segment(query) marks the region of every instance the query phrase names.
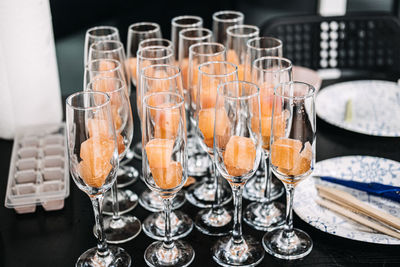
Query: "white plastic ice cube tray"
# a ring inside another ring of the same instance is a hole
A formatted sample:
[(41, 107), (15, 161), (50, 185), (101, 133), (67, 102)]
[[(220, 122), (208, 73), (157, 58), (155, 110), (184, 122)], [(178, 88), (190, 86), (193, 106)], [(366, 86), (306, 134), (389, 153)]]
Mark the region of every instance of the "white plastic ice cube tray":
[(17, 213), (28, 213), (35, 212), (37, 205), (42, 205), (45, 210), (58, 210), (64, 208), (64, 199), (69, 196), (69, 184), (68, 153), (66, 145), (65, 124), (54, 124), (38, 125), (27, 127), (17, 129), (12, 152), (8, 181), (5, 202), (6, 208), (14, 208)]

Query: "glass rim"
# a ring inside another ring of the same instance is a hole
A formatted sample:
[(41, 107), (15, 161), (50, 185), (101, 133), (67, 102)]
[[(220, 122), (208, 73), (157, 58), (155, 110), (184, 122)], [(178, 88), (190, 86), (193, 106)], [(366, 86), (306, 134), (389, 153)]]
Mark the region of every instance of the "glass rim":
[[(165, 42), (169, 44), (169, 45), (164, 47), (169, 48), (171, 47), (172, 50), (173, 46), (173, 43), (169, 40), (165, 38), (148, 38), (150, 39), (145, 39), (141, 41), (140, 41), (138, 46), (139, 48), (138, 50), (142, 48), (149, 47), (149, 46), (142, 47), (142, 44), (148, 42), (158, 41), (161, 42)], [(152, 46), (159, 46), (163, 47), (165, 46), (159, 45), (149, 45)]]
[[(206, 28), (186, 28), (188, 29), (181, 30), (179, 33), (179, 39), (194, 40), (200, 40), (206, 38), (211, 38), (212, 36), (212, 31)], [(202, 36), (192, 37), (185, 36), (184, 34), (192, 31), (199, 31), (206, 32), (207, 34)]]
[[(191, 45), (189, 48), (189, 58), (191, 53), (193, 54), (191, 55), (208, 56), (216, 56), (225, 52), (226, 52), (226, 49), (224, 45), (220, 43), (214, 42), (202, 42)], [(201, 46), (213, 46), (223, 48), (223, 50), (218, 52), (212, 53), (207, 53), (195, 52), (194, 49)]]
[[(95, 26), (88, 29), (87, 29), (86, 33), (88, 36), (95, 37), (103, 36), (106, 37), (115, 35), (119, 35), (118, 29), (116, 27), (112, 26), (100, 25), (102, 26)], [(94, 35), (92, 32), (96, 30), (100, 30), (103, 29), (107, 29), (113, 31), (109, 34), (105, 35)]]
[[(173, 50), (170, 48), (163, 46), (149, 46), (139, 49), (136, 53), (136, 58), (139, 58), (147, 60), (161, 60), (166, 59), (172, 56), (173, 56)], [(143, 51), (151, 50), (152, 49), (160, 49), (160, 50), (164, 49), (167, 51), (167, 55), (161, 57), (155, 58), (146, 57), (138, 54), (143, 53)]]
[[(230, 81), (220, 84), (217, 89), (217, 95), (220, 95), (226, 98), (233, 100), (245, 100), (250, 99), (260, 94), (260, 89), (257, 84), (251, 82), (235, 80), (236, 81)], [(227, 96), (227, 95), (220, 92), (220, 89), (230, 84), (235, 84), (233, 83), (240, 84), (246, 84), (252, 86), (256, 88), (256, 92), (250, 95), (242, 96), (236, 96), (238, 97), (231, 96)]]
[[(158, 23), (152, 22), (136, 22), (138, 23), (134, 23), (128, 26), (128, 32), (138, 33), (140, 34), (149, 33), (153, 33), (159, 30), (160, 30), (160, 25)], [(152, 26), (155, 28), (151, 30), (142, 31), (133, 29), (133, 27), (142, 26), (144, 25), (151, 26)]]
[[(96, 59), (92, 60), (89, 60), (84, 68), (90, 71), (97, 72), (107, 73), (108, 72), (113, 72), (114, 70), (121, 69), (122, 64), (117, 60), (113, 59)], [(116, 64), (114, 68), (106, 70), (93, 70), (90, 68), (89, 67), (91, 63), (100, 62), (102, 61), (111, 62), (115, 64)]]
[[(282, 48), (283, 44), (283, 42), (279, 39), (274, 37), (262, 36), (260, 37), (256, 37), (251, 39), (247, 41), (247, 47), (248, 47), (255, 50), (273, 50), (277, 49)], [(257, 40), (272, 40), (277, 42), (278, 44), (277, 46), (271, 47), (258, 47), (251, 44), (253, 42)]]
[[(184, 100), (183, 96), (177, 93), (169, 91), (164, 91), (160, 92), (155, 92), (148, 94), (143, 97), (143, 106), (146, 108), (153, 110), (168, 110), (180, 108), (184, 105)], [(178, 102), (173, 105), (165, 107), (153, 106), (147, 103), (149, 98), (156, 95), (172, 95), (178, 98), (179, 98), (179, 102)]]
[[(280, 97), (285, 99), (300, 100), (306, 99), (314, 96), (316, 91), (314, 86), (308, 83), (299, 81), (289, 81), (291, 82), (286, 82), (277, 84), (274, 88), (274, 96)], [(288, 85), (293, 85), (295, 84), (304, 85), (308, 87), (310, 89), (307, 94), (300, 96), (286, 96), (278, 93), (277, 90), (280, 87)]]
[[(265, 73), (275, 73), (284, 72), (289, 70), (293, 68), (292, 62), (288, 59), (283, 57), (271, 56), (263, 56), (265, 57), (261, 57), (254, 60), (252, 66), (254, 68)], [(263, 68), (256, 66), (256, 63), (262, 61), (267, 59), (278, 60), (286, 62), (290, 65), (284, 68), (280, 68), (276, 70), (267, 70)]]
[(102, 80), (114, 80), (119, 81), (121, 85), (116, 89), (111, 91), (107, 91), (106, 94), (111, 94), (116, 93), (121, 91), (125, 91), (125, 83), (122, 79), (115, 77), (98, 77), (100, 78), (96, 78), (90, 82), (88, 84), (85, 89), (86, 91), (99, 92), (99, 91), (91, 89), (93, 88), (88, 89), (94, 84), (94, 82)]
[[(176, 26), (181, 27), (187, 28), (192, 27), (200, 26), (203, 24), (203, 20), (200, 16), (190, 15), (180, 15), (182, 16), (177, 16), (175, 17), (171, 20), (171, 24), (176, 27)], [(182, 24), (177, 22), (178, 20), (182, 20), (185, 19), (190, 19), (197, 20), (197, 22), (189, 24)]]
[[(70, 108), (74, 110), (78, 110), (82, 111), (87, 110), (94, 110), (103, 108), (110, 104), (110, 96), (106, 93), (98, 91), (80, 91), (75, 93), (74, 93), (67, 97), (66, 101), (66, 105)], [(102, 103), (98, 105), (89, 107), (80, 107), (72, 105), (71, 102), (72, 99), (82, 95), (97, 95), (95, 94), (105, 97), (105, 101)]]
[[(209, 77), (218, 77), (216, 78), (224, 77), (237, 73), (238, 69), (237, 65), (227, 61), (209, 61), (203, 63), (198, 66), (198, 70), (201, 75), (205, 75)], [(207, 65), (211, 65), (212, 64), (222, 64), (229, 65), (233, 67), (234, 67), (234, 71), (224, 74), (213, 74), (207, 73), (201, 70), (202, 67)]]
[[(89, 50), (101, 51), (105, 53), (111, 53), (120, 50), (124, 51), (124, 48), (122, 42), (115, 40), (103, 40), (101, 41), (95, 42), (90, 45), (90, 49)], [(114, 43), (118, 45), (118, 47), (108, 50), (99, 49), (93, 48), (97, 45), (103, 44), (104, 43)]]
[[(251, 38), (258, 37), (260, 31), (258, 26), (246, 24), (242, 24), (240, 25), (235, 25), (229, 26), (226, 30), (227, 35), (230, 36), (238, 37), (242, 38), (249, 37)], [(234, 33), (233, 31), (237, 29), (249, 29), (254, 30), (254, 32), (246, 34), (242, 33)]]
[[(148, 80), (171, 80), (177, 78), (180, 74), (181, 76), (181, 69), (177, 66), (170, 64), (155, 64), (153, 65), (147, 66), (141, 69), (140, 71), (140, 75)], [(166, 77), (153, 77), (144, 74), (145, 70), (153, 68), (157, 68), (155, 67), (165, 67), (176, 70), (177, 72), (174, 74), (170, 76)]]
[[(239, 11), (229, 10), (221, 10), (223, 11), (218, 11), (213, 14), (212, 16), (213, 20), (217, 21), (218, 22), (236, 22), (241, 20), (242, 18), (244, 21), (244, 15), (243, 13)], [(227, 14), (232, 14), (237, 16), (236, 18), (226, 19), (222, 19), (217, 16), (223, 15)]]

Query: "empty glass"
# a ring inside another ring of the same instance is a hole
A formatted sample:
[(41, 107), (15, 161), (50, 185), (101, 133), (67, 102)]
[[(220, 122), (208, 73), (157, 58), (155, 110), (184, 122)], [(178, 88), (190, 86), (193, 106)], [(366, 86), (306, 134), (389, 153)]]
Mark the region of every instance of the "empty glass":
[[(256, 59), (267, 56), (271, 56), (282, 57), (282, 42), (278, 39), (271, 37), (255, 37), (257, 38), (250, 39), (247, 43), (247, 54), (245, 66), (245, 69), (250, 69), (250, 72), (245, 72), (245, 80), (252, 81), (251, 72), (252, 74), (253, 64)], [(256, 201), (263, 201), (265, 194), (265, 186), (266, 182), (265, 179), (264, 166), (263, 162), (260, 166), (259, 171), (256, 172), (256, 176), (248, 181), (244, 188), (243, 197), (249, 200)], [(284, 190), (281, 184), (275, 178), (270, 181), (272, 181), (269, 195), (271, 200), (275, 200), (282, 195)], [(253, 81), (257, 84), (259, 84), (255, 81)]]
[[(194, 115), (196, 109), (196, 105), (198, 81), (198, 77), (199, 73), (198, 69), (200, 64), (210, 61), (223, 61), (226, 59), (225, 46), (218, 43), (205, 42), (201, 43), (190, 45), (189, 54), (188, 85), (187, 91), (190, 97), (189, 109), (190, 125), (189, 135), (198, 138), (196, 135), (196, 121)], [(210, 208), (215, 198), (215, 180), (207, 175), (202, 181), (196, 183), (187, 189), (185, 196), (190, 203), (201, 208)], [(196, 140), (195, 144), (197, 148), (197, 152), (188, 159), (188, 173), (197, 176), (202, 176), (206, 174), (210, 165), (210, 161), (208, 155), (203, 151), (199, 145), (198, 140)], [(221, 201), (225, 203), (230, 200), (230, 197)], [(227, 197), (232, 194), (224, 193)]]
[(314, 86), (300, 82), (290, 82), (281, 84), (275, 87), (272, 114), (272, 118), (271, 145), (270, 149), (271, 153), (269, 162), (273, 172), (284, 184), (286, 191), (286, 223), (284, 227), (265, 234), (262, 240), (263, 246), (268, 253), (278, 258), (289, 260), (303, 258), (311, 252), (313, 245), (312, 241), (308, 234), (298, 229), (293, 228), (292, 213), (292, 209), (295, 186), (301, 181), (310, 175), (314, 169), (315, 159), (316, 135), (315, 92)]
[(173, 51), (174, 49), (173, 44), (170, 40), (161, 38), (149, 38), (151, 39), (146, 39), (140, 42), (138, 50), (139, 50), (145, 47), (152, 46), (160, 46), (168, 48), (172, 50)]
[(110, 40), (120, 41), (120, 38), (119, 33), (117, 28), (112, 26), (97, 26), (87, 30), (85, 35), (84, 56), (84, 65), (86, 65), (88, 61), (89, 49), (92, 44), (96, 42)]
[(216, 102), (215, 115), (214, 140), (214, 160), (216, 167), (221, 174), (229, 183), (232, 189), (235, 209), (233, 230), (231, 235), (220, 239), (217, 242), (212, 248), (213, 259), (219, 264), (223, 266), (254, 266), (260, 263), (263, 258), (265, 253), (259, 241), (251, 236), (242, 236), (242, 193), (244, 185), (249, 178), (257, 171), (262, 154), (262, 139), (260, 133), (260, 105), (259, 98), (260, 92), (258, 87), (254, 84), (242, 81), (232, 81), (219, 86)]
[(213, 25), (212, 29), (214, 36), (214, 41), (222, 44), (226, 45), (227, 36), (226, 31), (228, 27), (235, 25), (239, 25), (243, 24), (244, 20), (244, 15), (242, 12), (236, 11), (224, 10), (226, 11), (219, 11), (214, 13), (212, 17), (213, 19)]
[[(82, 267), (93, 266), (130, 266), (131, 262), (130, 256), (121, 248), (113, 246), (108, 246), (106, 240), (103, 230), (103, 219), (101, 210), (104, 193), (111, 188), (116, 179), (116, 175), (118, 167), (118, 157), (117, 140), (111, 111), (110, 98), (107, 94), (100, 92), (78, 92), (68, 97), (66, 101), (66, 122), (70, 172), (72, 177), (78, 188), (86, 193), (92, 201), (96, 224), (96, 229), (98, 240), (97, 247), (88, 250), (82, 254), (76, 262), (76, 266)], [(101, 121), (102, 123), (101, 127), (94, 122)]]
[(184, 16), (180, 16), (174, 17), (171, 21), (171, 40), (174, 46), (174, 50), (175, 60), (178, 61), (179, 57), (179, 34), (181, 30), (191, 28), (199, 28), (203, 26), (203, 20), (201, 17), (188, 15), (182, 15)]
[[(264, 184), (263, 189), (264, 197), (261, 201), (252, 203), (246, 207), (244, 214), (244, 219), (249, 225), (258, 230), (265, 231), (270, 231), (280, 226), (284, 223), (284, 204), (273, 200), (276, 195), (271, 195), (272, 178), (268, 163), (270, 144), (272, 113), (273, 94), (274, 86), (284, 82), (288, 82), (292, 81), (292, 65), (289, 59), (277, 57), (262, 57), (255, 60), (253, 64), (253, 82), (257, 84), (260, 88), (261, 123), (261, 133), (263, 140), (264, 159), (265, 173)], [(284, 129), (275, 128), (276, 131)], [(282, 188), (276, 185), (275, 188)]]
[(143, 102), (142, 136), (143, 150), (143, 175), (147, 186), (162, 197), (165, 208), (165, 239), (162, 241), (157, 241), (151, 244), (146, 250), (144, 256), (146, 263), (150, 266), (188, 266), (194, 259), (195, 253), (192, 247), (184, 241), (171, 239), (171, 217), (170, 219), (172, 199), (182, 188), (187, 179), (186, 124), (184, 101), (182, 95), (170, 92), (157, 92), (145, 96)]
[[(214, 152), (213, 148), (214, 142), (214, 127), (217, 92), (218, 86), (223, 83), (237, 80), (237, 66), (231, 63), (223, 61), (211, 61), (199, 65), (198, 82), (196, 103), (194, 115), (197, 133), (202, 149), (207, 152), (213, 161)], [(233, 219), (231, 215), (222, 205), (222, 200), (231, 198), (226, 195), (229, 191), (226, 187), (226, 183), (218, 178), (219, 173), (215, 168), (215, 164), (212, 164), (214, 171), (213, 171), (215, 187), (214, 201), (211, 208), (201, 210), (196, 216), (195, 223), (198, 230), (207, 235), (226, 235), (230, 230), (229, 222)], [(221, 128), (219, 134), (224, 136), (226, 129)]]
[[(259, 29), (257, 26), (247, 25), (235, 25), (227, 28), (227, 40), (226, 44), (227, 50), (227, 61), (232, 63), (238, 66), (238, 80), (246, 80), (245, 77), (246, 75), (247, 81), (251, 81), (250, 69), (249, 66), (245, 66), (247, 54), (247, 41), (259, 35)], [(248, 73), (245, 75), (246, 71)]]

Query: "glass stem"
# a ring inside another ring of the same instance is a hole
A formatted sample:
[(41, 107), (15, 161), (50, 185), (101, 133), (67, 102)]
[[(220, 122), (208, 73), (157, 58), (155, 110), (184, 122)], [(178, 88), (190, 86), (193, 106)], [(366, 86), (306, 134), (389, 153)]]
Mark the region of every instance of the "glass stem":
[(113, 220), (115, 221), (120, 219), (119, 208), (118, 195), (117, 180), (115, 180), (114, 184), (113, 184), (111, 189), (112, 199), (113, 216)]
[(286, 190), (286, 223), (284, 227), (284, 236), (287, 238), (289, 238), (293, 236), (293, 214), (292, 210), (294, 193), (294, 187), (293, 185), (284, 183)]
[(243, 242), (242, 233), (242, 196), (243, 186), (234, 184), (231, 184), (233, 194), (234, 208), (234, 221), (232, 234), (233, 240), (235, 244), (239, 244)]
[(220, 206), (221, 198), (220, 193), (221, 193), (219, 180), (218, 177), (217, 170), (215, 165), (213, 161), (212, 164), (212, 166), (214, 174), (215, 192), (215, 197), (214, 202), (212, 206), (212, 211), (216, 213), (220, 213), (220, 212), (221, 204)]
[(265, 187), (264, 196), (266, 201), (265, 202), (266, 205), (269, 205), (271, 201), (270, 202), (271, 186), (271, 171), (269, 162), (269, 158), (268, 153), (265, 152), (264, 155), (265, 158), (264, 163), (264, 172), (266, 185)]
[(90, 198), (92, 202), (95, 218), (97, 236), (98, 240), (97, 247), (97, 253), (98, 255), (103, 257), (108, 256), (109, 252), (105, 237), (103, 230), (103, 224), (102, 209), (103, 195), (99, 195), (95, 196), (90, 196)]
[(165, 239), (163, 243), (164, 248), (169, 249), (171, 249), (173, 246), (174, 245), (172, 240), (171, 237), (172, 236), (171, 231), (171, 213), (172, 199), (168, 198), (167, 199), (163, 199), (164, 204), (165, 222)]

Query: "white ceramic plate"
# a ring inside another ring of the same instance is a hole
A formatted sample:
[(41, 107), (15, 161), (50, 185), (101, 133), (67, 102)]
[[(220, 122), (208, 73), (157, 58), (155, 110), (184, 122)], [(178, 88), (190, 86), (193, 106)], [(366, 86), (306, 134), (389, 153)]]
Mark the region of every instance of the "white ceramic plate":
[[(319, 92), (316, 99), (316, 111), (318, 116), (329, 123), (348, 130), (368, 135), (381, 136), (396, 137), (400, 136), (400, 88), (395, 82), (372, 80), (366, 80), (364, 81), (354, 81), (335, 84), (327, 87)], [(349, 123), (344, 120), (345, 116), (346, 103), (350, 98), (352, 101), (352, 119)]]
[[(343, 190), (352, 194), (360, 200), (364, 201), (373, 206), (383, 210), (397, 217), (400, 217), (400, 203), (395, 202), (384, 198), (373, 196), (361, 191), (352, 189), (331, 183), (322, 181), (311, 176), (302, 182), (296, 187), (294, 201), (294, 210), (301, 219), (316, 228), (324, 232), (334, 235), (346, 238), (365, 242), (381, 244), (400, 245), (400, 240), (374, 231), (356, 223), (329, 210), (318, 205), (315, 201), (318, 196), (315, 184), (317, 183)], [(365, 156), (346, 156), (326, 160), (316, 163), (314, 173), (320, 175), (331, 176), (339, 178), (365, 182), (377, 182), (390, 185), (400, 186), (400, 163), (392, 160), (381, 158)]]

